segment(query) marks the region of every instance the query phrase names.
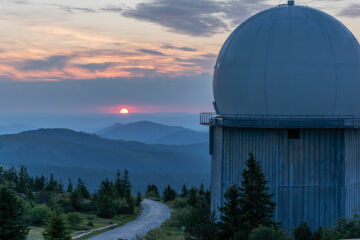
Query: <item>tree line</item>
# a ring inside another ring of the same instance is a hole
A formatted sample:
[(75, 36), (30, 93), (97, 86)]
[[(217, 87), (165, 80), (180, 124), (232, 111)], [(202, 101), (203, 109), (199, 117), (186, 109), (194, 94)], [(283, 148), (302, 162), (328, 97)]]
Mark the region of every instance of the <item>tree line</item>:
[[(39, 226), (46, 227), (43, 235), (46, 240), (70, 240), (72, 230), (84, 230), (78, 228), (80, 224), (85, 221), (81, 214), (83, 213), (96, 215), (103, 218), (112, 218), (117, 215), (128, 214), (134, 214), (136, 208), (139, 208), (142, 198), (140, 193), (134, 198), (131, 193), (131, 185), (128, 170), (122, 172), (118, 170), (114, 179), (106, 179), (101, 182), (99, 187), (95, 192), (90, 193), (84, 181), (80, 177), (75, 185), (70, 178), (67, 184), (66, 190), (61, 180), (57, 180), (51, 172), (48, 178), (43, 175), (34, 177), (29, 175), (27, 169), (22, 166), (18, 170), (13, 167), (6, 169), (0, 166), (0, 240), (21, 240), (26, 239), (29, 230), (29, 226)], [(94, 226), (93, 217), (87, 219), (86, 226), (90, 228)]]

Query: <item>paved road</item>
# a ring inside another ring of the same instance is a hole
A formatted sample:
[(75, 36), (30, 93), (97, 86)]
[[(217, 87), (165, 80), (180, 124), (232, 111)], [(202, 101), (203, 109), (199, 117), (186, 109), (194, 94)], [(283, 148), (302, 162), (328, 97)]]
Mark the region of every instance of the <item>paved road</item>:
[(170, 209), (166, 205), (156, 201), (146, 199), (142, 201), (142, 208), (141, 215), (135, 220), (129, 223), (118, 228), (113, 229), (98, 235), (89, 239), (90, 240), (113, 240), (124, 239), (131, 240), (137, 235), (143, 235), (152, 229), (159, 227), (164, 221), (170, 217)]

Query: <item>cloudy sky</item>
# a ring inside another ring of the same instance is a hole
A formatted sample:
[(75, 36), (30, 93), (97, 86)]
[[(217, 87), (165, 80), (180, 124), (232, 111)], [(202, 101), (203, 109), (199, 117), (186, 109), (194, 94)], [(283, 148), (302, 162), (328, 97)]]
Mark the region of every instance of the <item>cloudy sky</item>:
[[(212, 110), (211, 75), (216, 56), (221, 46), (234, 27), (253, 14), (286, 1), (280, 0), (108, 0), (0, 0), (0, 113), (116, 113), (123, 105), (135, 112), (184, 112), (193, 113)], [(360, 4), (358, 0), (296, 0), (297, 4), (307, 5), (321, 9), (340, 19), (360, 39)]]

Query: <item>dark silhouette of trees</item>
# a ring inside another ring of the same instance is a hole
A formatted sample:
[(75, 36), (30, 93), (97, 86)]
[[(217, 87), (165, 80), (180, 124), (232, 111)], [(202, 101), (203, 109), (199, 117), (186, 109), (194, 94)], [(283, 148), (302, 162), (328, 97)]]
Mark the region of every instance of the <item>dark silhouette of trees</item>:
[(28, 229), (24, 217), (24, 206), (11, 190), (7, 188), (2, 188), (0, 191), (0, 240), (25, 240), (28, 233)]
[(136, 207), (140, 207), (141, 205), (141, 203), (143, 199), (140, 192), (138, 192), (137, 195), (135, 202)]
[(198, 202), (198, 198), (197, 193), (198, 192), (196, 188), (194, 187), (192, 187), (189, 192), (189, 196), (187, 201), (188, 205), (193, 206), (191, 207), (195, 207)]
[(78, 178), (78, 182), (77, 184), (76, 191), (78, 191), (80, 193), (81, 197), (85, 199), (89, 199), (90, 198), (90, 194), (85, 184), (81, 178)]
[(293, 231), (294, 239), (295, 240), (312, 240), (313, 238), (313, 234), (310, 228), (307, 224), (306, 222), (301, 222), (300, 226)]
[(157, 186), (153, 184), (149, 185), (148, 184), (147, 190), (145, 194), (145, 196), (149, 198), (160, 199), (160, 196)]
[(168, 185), (164, 190), (163, 193), (163, 197), (162, 197), (165, 202), (174, 201), (177, 196), (177, 194), (175, 190), (170, 187), (172, 186)]
[(184, 198), (185, 196), (186, 198), (189, 192), (185, 184), (182, 186), (181, 193), (181, 197), (183, 197)]
[(70, 193), (73, 191), (73, 186), (71, 178), (70, 177), (68, 181), (67, 192)]

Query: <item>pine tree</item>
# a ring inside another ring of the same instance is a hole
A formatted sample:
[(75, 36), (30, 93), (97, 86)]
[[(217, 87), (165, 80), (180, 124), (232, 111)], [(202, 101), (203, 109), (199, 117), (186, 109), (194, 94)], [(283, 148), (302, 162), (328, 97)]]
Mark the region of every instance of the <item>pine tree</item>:
[(46, 191), (52, 192), (56, 192), (57, 190), (57, 182), (54, 178), (54, 177), (53, 173), (50, 173), (50, 179), (48, 184), (46, 188), (48, 190)]
[(2, 188), (0, 191), (0, 240), (25, 240), (28, 233), (28, 229), (24, 217), (24, 205), (20, 202), (12, 191), (6, 188)]
[(27, 172), (27, 169), (23, 166), (21, 166), (20, 169), (19, 174), (18, 181), (16, 189), (17, 192), (21, 193), (26, 194), (28, 190), (29, 176)]
[(129, 174), (127, 170), (125, 170), (124, 173), (123, 182), (124, 190), (125, 192), (131, 190), (131, 186), (129, 178)]
[(241, 193), (239, 202), (241, 211), (240, 215), (241, 221), (241, 232), (245, 233), (246, 239), (251, 230), (256, 228), (261, 225), (265, 227), (272, 227), (277, 225), (272, 219), (275, 207), (275, 204), (272, 200), (272, 194), (268, 193), (269, 188), (266, 186), (267, 184), (264, 173), (259, 163), (254, 158), (252, 154), (249, 154), (250, 158), (246, 162), (247, 168), (243, 171), (242, 176), (242, 185), (240, 189)]
[(82, 198), (88, 199), (90, 198), (90, 194), (85, 184), (80, 177), (79, 179), (78, 177), (78, 183), (76, 189), (80, 194)]
[(134, 198), (132, 197), (131, 190), (129, 189), (127, 189), (125, 193), (125, 198), (128, 205), (127, 213), (129, 214), (133, 214), (135, 209), (135, 207)]
[(145, 196), (146, 194), (146, 198), (147, 197), (158, 199), (160, 198), (160, 196), (157, 186), (152, 184), (153, 185), (148, 185), (147, 190)]
[(76, 211), (80, 211), (82, 207), (82, 198), (80, 193), (78, 193), (80, 192), (76, 190), (72, 192), (70, 196), (70, 201), (72, 208)]
[(219, 222), (219, 239), (226, 240), (232, 239), (236, 236), (243, 235), (239, 232), (241, 223), (240, 216), (241, 212), (240, 207), (240, 195), (241, 195), (239, 187), (236, 185), (232, 185), (227, 191), (224, 195), (225, 200), (224, 206), (219, 209), (221, 213), (221, 222)]
[(201, 202), (198, 206), (192, 209), (190, 215), (189, 215), (185, 224), (185, 240), (215, 240), (217, 235), (218, 229), (216, 223), (214, 214), (211, 213), (210, 207), (206, 202)]
[(165, 202), (172, 201), (176, 198), (177, 194), (175, 190), (170, 187), (172, 186), (168, 185), (167, 188), (164, 189), (163, 194), (163, 199)]
[(184, 198), (185, 196), (186, 198), (189, 192), (185, 184), (182, 186), (181, 194), (181, 198), (182, 196)]
[(190, 206), (195, 207), (198, 202), (197, 189), (193, 187), (192, 187), (189, 192), (189, 197), (187, 201), (187, 202)]
[(66, 221), (65, 217), (59, 214), (54, 214), (50, 219), (43, 234), (45, 240), (71, 240), (72, 238), (70, 229)]
[(116, 175), (115, 187), (119, 196), (122, 197), (124, 197), (124, 189), (123, 180), (121, 178), (121, 173), (119, 169), (118, 168)]
[(44, 175), (41, 175), (40, 179), (39, 180), (39, 186), (38, 187), (40, 191), (44, 189), (46, 185), (46, 180)]
[(71, 178), (69, 178), (68, 183), (67, 191), (68, 193), (72, 193), (73, 191), (73, 186)]
[(199, 193), (200, 195), (204, 195), (205, 193), (205, 188), (203, 183), (202, 182), (200, 186)]
[(97, 193), (96, 203), (97, 211), (97, 215), (101, 217), (110, 218), (111, 218), (117, 213), (116, 194), (116, 190), (115, 190), (113, 182), (108, 179), (105, 180), (100, 183), (100, 187)]
[(138, 207), (142, 206), (141, 205), (141, 203), (143, 199), (140, 192), (138, 192), (137, 195), (135, 205)]
[(59, 180), (59, 183), (57, 187), (57, 192), (60, 193), (64, 193), (64, 186), (61, 180)]
[(301, 222), (300, 226), (294, 230), (293, 234), (294, 236), (294, 240), (311, 240), (313, 238), (313, 234), (310, 228), (309, 227), (306, 222)]

